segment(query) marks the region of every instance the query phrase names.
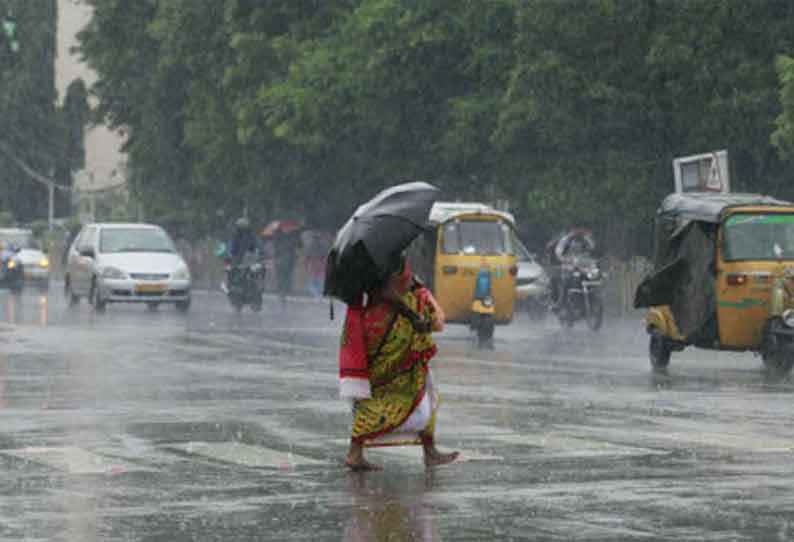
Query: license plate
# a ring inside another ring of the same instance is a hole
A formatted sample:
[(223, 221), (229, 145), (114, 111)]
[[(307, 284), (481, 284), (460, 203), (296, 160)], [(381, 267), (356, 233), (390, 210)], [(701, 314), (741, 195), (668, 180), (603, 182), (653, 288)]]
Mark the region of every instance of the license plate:
[(138, 284), (135, 289), (137, 293), (162, 293), (166, 291), (168, 285), (160, 283), (155, 284)]

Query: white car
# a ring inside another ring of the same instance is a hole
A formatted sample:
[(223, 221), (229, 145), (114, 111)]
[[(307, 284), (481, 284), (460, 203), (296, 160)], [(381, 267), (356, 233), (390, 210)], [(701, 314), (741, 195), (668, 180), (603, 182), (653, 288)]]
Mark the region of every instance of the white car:
[(543, 266), (539, 263), (534, 255), (529, 252), (523, 244), (516, 240), (516, 249), (518, 271), (516, 277), (516, 295), (518, 305), (526, 310), (532, 319), (538, 320), (544, 317), (549, 309), (550, 301), (550, 278)]
[(0, 239), (6, 244), (18, 248), (17, 258), (22, 264), (24, 280), (25, 284), (34, 284), (44, 291), (49, 287), (50, 269), (50, 263), (48, 258), (34, 239), (32, 231), (28, 229), (12, 228), (2, 228), (0, 232)]
[(149, 224), (98, 223), (84, 226), (69, 249), (65, 278), (65, 290), (73, 306), (83, 297), (87, 298), (97, 311), (103, 311), (108, 303), (144, 303), (153, 309), (164, 303), (174, 304), (180, 311), (187, 311), (191, 301), (191, 277), (187, 264), (177, 252), (173, 241), (161, 227)]

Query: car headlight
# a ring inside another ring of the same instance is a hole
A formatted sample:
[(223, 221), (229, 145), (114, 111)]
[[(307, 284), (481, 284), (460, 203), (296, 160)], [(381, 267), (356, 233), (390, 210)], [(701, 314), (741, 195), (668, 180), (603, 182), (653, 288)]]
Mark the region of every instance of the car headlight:
[(126, 279), (128, 274), (118, 268), (112, 267), (105, 267), (102, 271), (101, 275), (103, 278), (114, 279)]
[(38, 261), (40, 267), (44, 268), (48, 268), (49, 266), (49, 262), (48, 258), (44, 257)]
[(177, 280), (190, 280), (190, 273), (187, 267), (181, 267), (175, 271), (172, 275), (172, 279)]
[(789, 327), (794, 328), (794, 309), (788, 309), (783, 312), (782, 317), (784, 324)]
[(597, 269), (592, 269), (587, 272), (587, 279), (590, 280), (596, 280), (600, 278), (600, 271)]

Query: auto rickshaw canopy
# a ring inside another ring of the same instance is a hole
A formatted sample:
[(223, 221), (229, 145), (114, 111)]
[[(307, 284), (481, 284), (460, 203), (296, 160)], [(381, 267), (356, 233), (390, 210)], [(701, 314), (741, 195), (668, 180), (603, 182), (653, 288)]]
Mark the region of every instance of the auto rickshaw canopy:
[(442, 224), (459, 217), (467, 215), (483, 215), (496, 216), (508, 222), (511, 226), (515, 227), (515, 218), (511, 213), (498, 210), (488, 205), (480, 203), (440, 202), (436, 202), (432, 207), (429, 219), (430, 223), (435, 225)]
[(693, 220), (716, 224), (722, 220), (725, 212), (731, 208), (739, 206), (791, 206), (790, 202), (759, 194), (739, 193), (674, 193), (664, 199), (657, 213), (658, 217), (665, 219), (688, 220)]

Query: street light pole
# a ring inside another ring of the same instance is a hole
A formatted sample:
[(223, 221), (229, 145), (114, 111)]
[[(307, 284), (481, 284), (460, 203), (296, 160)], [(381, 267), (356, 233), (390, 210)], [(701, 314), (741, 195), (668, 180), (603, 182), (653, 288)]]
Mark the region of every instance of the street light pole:
[(48, 229), (51, 233), (54, 229), (54, 225), (55, 187), (55, 183), (51, 182), (48, 185), (48, 193), (49, 198), (48, 207)]

